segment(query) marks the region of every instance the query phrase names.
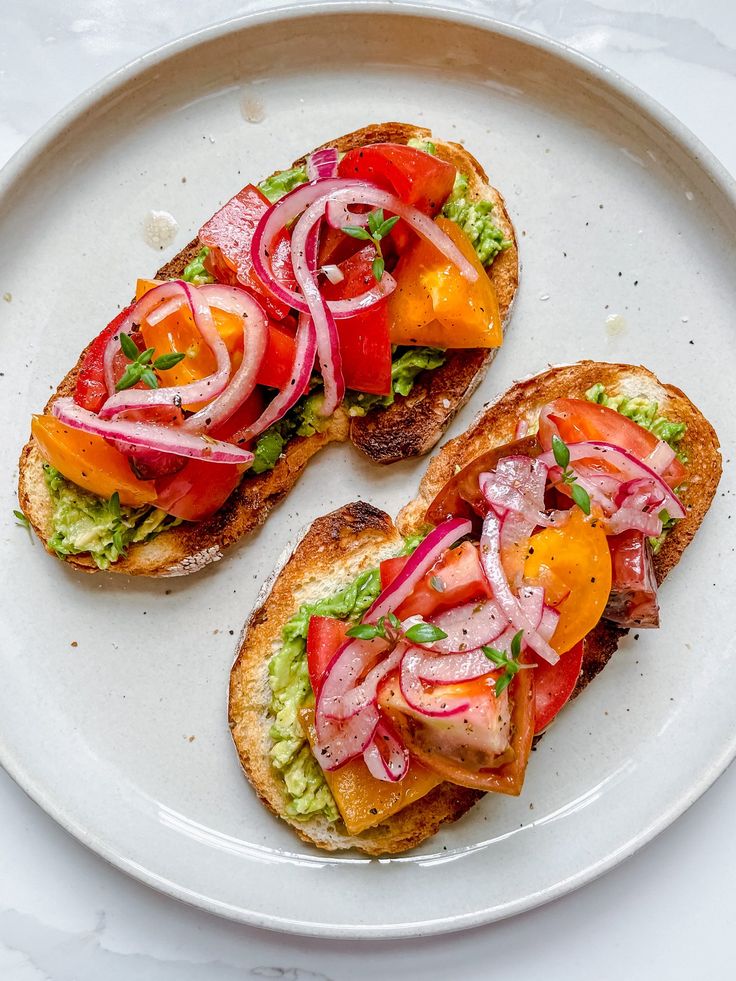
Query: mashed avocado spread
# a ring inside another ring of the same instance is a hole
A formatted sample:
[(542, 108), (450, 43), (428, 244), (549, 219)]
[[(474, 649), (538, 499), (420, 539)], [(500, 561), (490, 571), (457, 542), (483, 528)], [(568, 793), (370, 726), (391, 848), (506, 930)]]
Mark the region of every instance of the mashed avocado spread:
[(54, 468), (47, 464), (44, 468), (45, 479), (53, 504), (53, 533), (48, 545), (61, 557), (88, 552), (99, 568), (105, 570), (124, 553), (127, 546), (133, 543), (149, 541), (159, 533), (180, 523), (180, 519), (172, 517), (159, 509), (148, 506), (134, 508), (121, 505), (116, 497), (108, 500), (88, 492), (67, 480)]
[[(609, 396), (602, 383), (597, 383), (584, 393), (587, 400), (613, 409), (649, 431), (668, 444), (676, 453), (677, 458), (683, 463), (687, 463), (687, 456), (680, 446), (687, 428), (685, 423), (672, 421), (658, 414), (658, 402), (646, 399), (642, 396)], [(659, 516), (663, 523), (662, 533), (658, 537), (649, 539), (654, 555), (659, 551), (667, 535), (676, 523), (676, 519), (672, 518), (664, 508)]]
[[(313, 699), (306, 658), (306, 639), (311, 615), (329, 616), (349, 621), (358, 620), (380, 593), (380, 577), (378, 567), (362, 573), (344, 589), (315, 603), (304, 604), (282, 629), (281, 645), (269, 662), (269, 681), (272, 693), (270, 710), (274, 719), (270, 732), (273, 743), (270, 753), (273, 766), (281, 773), (289, 796), (287, 812), (293, 818), (310, 818), (320, 814), (334, 822), (340, 816), (320, 767), (311, 752), (298, 718), (299, 709)], [(407, 540), (401, 554), (411, 554), (421, 540), (421, 535)]]
[(215, 282), (214, 278), (207, 270), (204, 265), (204, 261), (210, 250), (207, 246), (203, 246), (194, 258), (185, 268), (182, 274), (182, 279), (197, 286)]

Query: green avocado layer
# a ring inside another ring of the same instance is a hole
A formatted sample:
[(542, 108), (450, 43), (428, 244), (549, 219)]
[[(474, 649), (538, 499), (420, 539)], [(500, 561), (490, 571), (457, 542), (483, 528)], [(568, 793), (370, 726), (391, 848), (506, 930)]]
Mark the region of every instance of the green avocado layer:
[(100, 570), (104, 570), (124, 554), (130, 544), (149, 541), (163, 531), (180, 524), (180, 520), (159, 509), (146, 506), (135, 508), (121, 505), (115, 496), (108, 500), (86, 491), (69, 481), (53, 467), (47, 464), (43, 467), (46, 484), (53, 503), (53, 533), (48, 546), (61, 557), (88, 552)]
[[(313, 701), (313, 694), (308, 673), (306, 654), (306, 641), (310, 617), (327, 616), (347, 621), (357, 621), (374, 601), (381, 591), (379, 569), (373, 568), (362, 573), (344, 589), (315, 603), (303, 604), (282, 629), (281, 645), (268, 662), (269, 680), (272, 693), (270, 712), (274, 719), (270, 732), (273, 743), (270, 753), (272, 764), (283, 778), (289, 798), (287, 812), (291, 817), (306, 819), (322, 815), (330, 821), (338, 820), (339, 813), (319, 765), (312, 754), (298, 718), (299, 709)], [(411, 554), (423, 538), (407, 539), (401, 554)]]

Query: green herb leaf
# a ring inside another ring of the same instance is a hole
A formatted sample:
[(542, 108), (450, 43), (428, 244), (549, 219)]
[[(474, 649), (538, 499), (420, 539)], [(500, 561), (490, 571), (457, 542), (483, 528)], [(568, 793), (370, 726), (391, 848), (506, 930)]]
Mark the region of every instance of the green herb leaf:
[(498, 698), (510, 683), (513, 677), (513, 673), (506, 672), (497, 679), (494, 688), (495, 696)]
[(568, 467), (570, 460), (570, 455), (568, 447), (560, 437), (555, 434), (552, 438), (552, 448), (555, 461), (563, 470)]
[(390, 218), (382, 222), (382, 223), (374, 234), (377, 238), (381, 239), (388, 235), (399, 219), (398, 215)]
[(379, 208), (369, 213), (367, 217), (368, 227), (370, 231), (375, 236), (379, 229), (384, 222), (384, 214), (383, 209)]
[(119, 392), (134, 386), (140, 381), (142, 371), (141, 367), (136, 361), (127, 366), (122, 376), (116, 384), (115, 389)]
[(385, 263), (383, 257), (380, 255), (376, 255), (372, 264), (372, 269), (373, 275), (377, 282), (381, 282), (385, 267)]
[(588, 492), (581, 486), (577, 483), (573, 483), (571, 487), (571, 493), (574, 501), (586, 515), (590, 515), (591, 511), (591, 502)]
[(143, 365), (148, 364), (151, 360), (155, 352), (155, 348), (151, 347), (145, 350), (139, 354), (137, 360), (139, 364)]
[(501, 666), (507, 664), (507, 658), (505, 654), (493, 648), (483, 646), (482, 650), (487, 658), (497, 665)]
[(424, 644), (447, 638), (447, 634), (438, 627), (432, 624), (422, 622), (414, 625), (405, 632), (405, 637), (409, 640), (416, 643)]
[(341, 230), (345, 233), (356, 239), (370, 241), (372, 237), (370, 233), (365, 228), (354, 226), (344, 226)]
[(119, 494), (116, 490), (112, 495), (109, 501), (109, 507), (111, 512), (116, 518), (120, 518), (121, 514), (121, 508)]
[(374, 624), (367, 624), (359, 623), (347, 630), (345, 634), (349, 637), (366, 640), (369, 640), (379, 636), (380, 628)]
[(122, 332), (119, 336), (121, 349), (124, 355), (131, 361), (137, 360), (139, 353), (139, 351), (135, 343), (127, 333)]
[(399, 629), (401, 626), (401, 622), (399, 618), (393, 612), (389, 612), (387, 615), (389, 622), (394, 629)]
[(158, 379), (151, 368), (145, 368), (141, 374), (141, 379), (146, 386), (151, 389), (155, 389), (159, 387)]
[(513, 637), (510, 647), (511, 654), (514, 659), (518, 659), (521, 652), (521, 643), (523, 635), (523, 630), (519, 630)]
[(18, 510), (13, 510), (13, 513), (19, 524), (26, 528), (30, 528), (30, 523), (28, 519), (22, 511)]
[(172, 368), (181, 362), (186, 356), (184, 352), (173, 352), (162, 355), (154, 361), (154, 367), (158, 370), (167, 370)]

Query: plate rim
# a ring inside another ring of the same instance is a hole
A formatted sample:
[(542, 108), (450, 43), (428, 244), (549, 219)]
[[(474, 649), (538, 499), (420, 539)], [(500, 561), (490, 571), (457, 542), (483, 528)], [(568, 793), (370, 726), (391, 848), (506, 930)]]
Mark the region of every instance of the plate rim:
[[(728, 200), (736, 213), (736, 179), (709, 148), (678, 117), (651, 96), (611, 68), (557, 40), (479, 12), (412, 0), (311, 0), (305, 3), (293, 2), (232, 17), (194, 31), (149, 50), (95, 82), (56, 113), (12, 155), (0, 171), (0, 207), (10, 199), (14, 185), (65, 129), (76, 124), (85, 114), (132, 83), (147, 70), (200, 45), (252, 27), (336, 14), (364, 16), (370, 14), (438, 20), (479, 29), (529, 46), (589, 75), (598, 85), (613, 91), (671, 137)], [(216, 915), (252, 926), (295, 935), (328, 939), (397, 939), (446, 934), (481, 926), (525, 912), (557, 899), (597, 879), (658, 836), (710, 788), (736, 756), (736, 733), (699, 777), (658, 817), (611, 853), (549, 887), (499, 907), (487, 907), (465, 913), (412, 922), (369, 925), (357, 924), (327, 924), (256, 912), (199, 893), (130, 860), (103, 837), (70, 814), (29, 771), (8, 745), (0, 728), (0, 764), (19, 787), (64, 830), (112, 866), (165, 895)]]

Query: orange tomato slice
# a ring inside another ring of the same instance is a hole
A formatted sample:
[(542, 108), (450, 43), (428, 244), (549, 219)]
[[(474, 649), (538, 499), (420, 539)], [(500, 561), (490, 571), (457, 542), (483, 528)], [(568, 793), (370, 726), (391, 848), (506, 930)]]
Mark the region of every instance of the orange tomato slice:
[[(349, 834), (357, 834), (380, 823), (388, 817), (423, 797), (442, 781), (441, 777), (412, 758), (408, 771), (401, 781), (394, 783), (378, 780), (371, 775), (362, 758), (356, 758), (337, 770), (325, 772), (324, 776)], [(314, 729), (314, 709), (306, 707), (299, 711), (300, 720), (311, 746), (316, 742), (316, 733)]]
[(471, 284), (462, 276), (456, 266), (423, 239), (418, 240), (401, 259), (394, 274), (398, 285), (389, 300), (389, 316), (391, 341), (395, 344), (422, 345), (444, 348), (488, 348), (501, 346), (502, 338), (501, 321), (495, 289), (465, 233), (454, 222), (439, 216), (435, 223), (451, 239), (478, 272), (478, 279)]
[(550, 644), (560, 654), (567, 652), (593, 629), (601, 618), (610, 594), (612, 577), (610, 551), (602, 522), (595, 514), (587, 518), (579, 507), (573, 507), (564, 526), (545, 529), (530, 537), (523, 573), (526, 580), (544, 586), (546, 603), (557, 608), (561, 615)]
[(117, 491), (122, 504), (138, 507), (153, 502), (156, 496), (154, 481), (139, 481), (132, 472), (124, 455), (106, 442), (102, 437), (65, 426), (56, 417), (49, 415), (35, 415), (32, 420), (32, 431), (43, 457), (67, 479), (86, 490), (103, 498), (109, 498)]

